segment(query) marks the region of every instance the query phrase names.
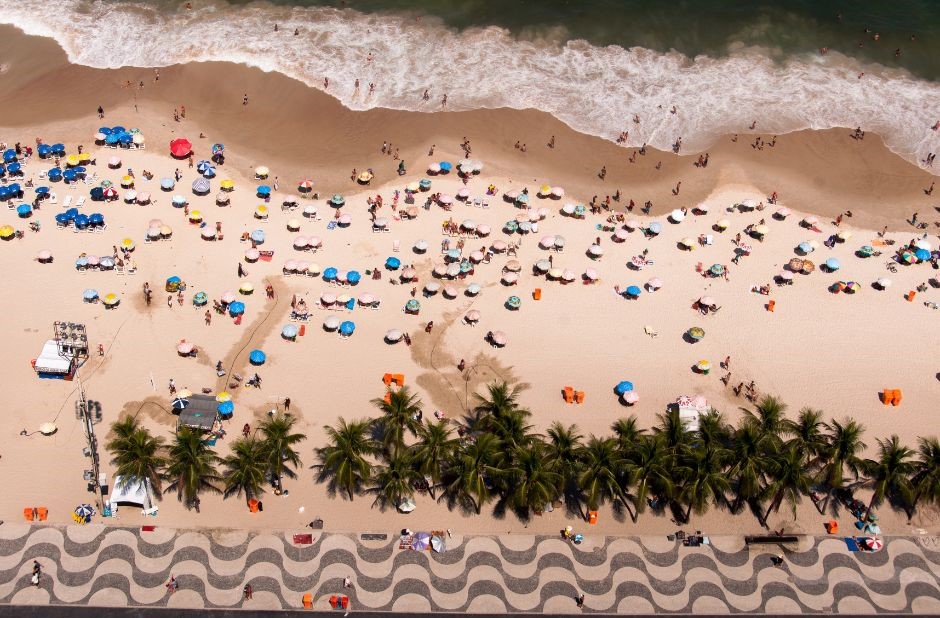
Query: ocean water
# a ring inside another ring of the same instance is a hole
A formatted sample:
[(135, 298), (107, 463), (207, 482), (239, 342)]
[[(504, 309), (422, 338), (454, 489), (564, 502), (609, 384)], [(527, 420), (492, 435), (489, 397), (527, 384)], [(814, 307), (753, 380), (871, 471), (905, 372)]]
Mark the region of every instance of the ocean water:
[(329, 92), (353, 110), (380, 107), (419, 111), (439, 111), (442, 94), (448, 94), (447, 109), (534, 108), (549, 112), (577, 130), (612, 140), (628, 129), (630, 145), (649, 144), (666, 150), (681, 135), (686, 150), (703, 149), (720, 134), (745, 131), (755, 120), (759, 131), (778, 134), (806, 128), (861, 127), (881, 134), (891, 149), (914, 163), (940, 148), (940, 132), (931, 129), (940, 117), (940, 0), (897, 0), (878, 9), (855, 6), (874, 3), (796, 0), (790, 2), (711, 0), (654, 3), (637, 0), (425, 0), (292, 1), (192, 0), (192, 9), (177, 1), (129, 2), (118, 0), (0, 0), (0, 21), (60, 42), (72, 62), (102, 68), (126, 66), (154, 67), (193, 61), (225, 60), (278, 71), (321, 89), (329, 78)]

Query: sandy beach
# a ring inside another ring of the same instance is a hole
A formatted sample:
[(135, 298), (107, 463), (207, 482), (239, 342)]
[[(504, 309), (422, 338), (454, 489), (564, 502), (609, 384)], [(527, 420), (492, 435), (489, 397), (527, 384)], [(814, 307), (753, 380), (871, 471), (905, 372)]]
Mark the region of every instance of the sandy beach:
[[(583, 434), (607, 434), (614, 420), (634, 413), (646, 428), (679, 396), (701, 396), (733, 422), (750, 403), (730, 388), (743, 381), (786, 402), (792, 415), (806, 406), (865, 424), (867, 444), (896, 432), (912, 448), (919, 436), (936, 434), (940, 313), (924, 303), (940, 303), (938, 273), (929, 262), (885, 268), (894, 250), (924, 236), (937, 249), (937, 199), (925, 194), (935, 177), (888, 151), (877, 134), (854, 139), (851, 128), (772, 136), (746, 133), (723, 138), (708, 149), (708, 167), (695, 166), (700, 153), (645, 151), (580, 134), (543, 112), (500, 109), (433, 113), (349, 110), (327, 95), (281, 75), (227, 63), (200, 63), (161, 69), (98, 70), (69, 64), (57, 44), (3, 26), (1, 30), (0, 141), (35, 146), (36, 137), (93, 153), (97, 180), (119, 180), (132, 167), (136, 190), (153, 194), (151, 205), (87, 201), (80, 212), (104, 214), (108, 229), (95, 235), (55, 226), (66, 196), (88, 196), (89, 185), (52, 183), (58, 206), (45, 202), (27, 221), (8, 209), (0, 222), (25, 232), (23, 238), (0, 243), (8, 288), (0, 303), (6, 323), (8, 410), (0, 430), (7, 440), (0, 454), (9, 497), (0, 508), (0, 519), (16, 521), (25, 506), (47, 506), (50, 522), (69, 522), (73, 507), (92, 498), (82, 481), (84, 436), (73, 412), (78, 382), (38, 379), (31, 366), (58, 319), (86, 323), (94, 353), (78, 374), (89, 397), (103, 407), (99, 438), (121, 414), (141, 414), (150, 430), (169, 438), (176, 427), (167, 386), (170, 379), (194, 391), (226, 388), (213, 369), (218, 360), (233, 372), (263, 375), (263, 388), (235, 390), (236, 411), (219, 454), (247, 421), (254, 425), (287, 397), (307, 439), (301, 446), (303, 465), (287, 496), (266, 495), (263, 514), (249, 513), (240, 499), (205, 496), (199, 515), (166, 495), (155, 519), (125, 507), (116, 519), (123, 525), (295, 529), (319, 515), (331, 530), (420, 529), (554, 533), (575, 519), (561, 508), (524, 524), (512, 515), (464, 514), (420, 495), (414, 513), (380, 512), (366, 495), (349, 502), (313, 480), (314, 448), (324, 445), (324, 426), (377, 414), (370, 400), (384, 395), (383, 373), (401, 373), (424, 403), (424, 412), (459, 419), (473, 404), (472, 395), (496, 379), (521, 383), (536, 432), (556, 421), (577, 425)], [(516, 256), (497, 253), (462, 280), (435, 278), (443, 239), (465, 241), (463, 256), (499, 241), (520, 244)], [(197, 172), (169, 155), (169, 141), (184, 136), (192, 141), (196, 160), (208, 159), (213, 143), (225, 143), (226, 160), (205, 197), (192, 195)], [(664, 534), (677, 528), (669, 518), (646, 513), (635, 524), (603, 507), (596, 531), (605, 534)], [(105, 257), (126, 237), (135, 240), (136, 274), (75, 270), (81, 253)], [(193, 293), (203, 290), (211, 301), (247, 281), (254, 285), (241, 323), (193, 306)], [(717, 534), (760, 532), (756, 517), (711, 509), (690, 526)], [(925, 505), (912, 520), (884, 506), (879, 513), (885, 534), (940, 529), (940, 513)], [(775, 283), (803, 241), (819, 245), (807, 258), (820, 265), (832, 257), (841, 263), (839, 271), (794, 275), (792, 286)], [(283, 274), (289, 259), (364, 273), (358, 285), (339, 288), (320, 277)], [(771, 528), (820, 534), (824, 518), (806, 500), (793, 519), (784, 508), (768, 522)], [(147, 149), (112, 149), (92, 143), (98, 126), (139, 127)], [(464, 159), (460, 146), (466, 137), (483, 169), (465, 184), (456, 174), (427, 175), (429, 164)], [(532, 214), (502, 198), (506, 192), (528, 190), (538, 229), (526, 235), (504, 233), (505, 223)], [(320, 309), (322, 294), (360, 296), (368, 292), (382, 301), (378, 309)], [(210, 227), (219, 221), (225, 238), (209, 242), (171, 198), (182, 194)], [(292, 297), (311, 307), (304, 335), (288, 342), (280, 334), (290, 318)], [(469, 220), (493, 230), (484, 238), (442, 236), (442, 223)], [(260, 229), (271, 261), (246, 262), (242, 233)], [(564, 205), (602, 201), (619, 190), (623, 196), (602, 213), (566, 217)], [(280, 186), (267, 204), (256, 195), (255, 168), (264, 165)], [(571, 270), (576, 280), (566, 285), (533, 271), (536, 263), (551, 256), (553, 267)], [(365, 201), (381, 194), (388, 231), (374, 232)], [(404, 284), (383, 265), (390, 256), (417, 270), (417, 282)], [(162, 292), (165, 279), (175, 274), (188, 284), (182, 306)], [(321, 327), (330, 315), (355, 322), (355, 333), (346, 339)], [(325, 198), (343, 194), (351, 225), (331, 228), (335, 210)], [(620, 380), (632, 381), (641, 400), (627, 408), (612, 391)], [(81, 300), (89, 287), (121, 299), (113, 310)], [(172, 240), (143, 242), (154, 219), (173, 228)], [(38, 185), (52, 163), (33, 156), (23, 170)], [(457, 196), (465, 188), (470, 200), (422, 208), (430, 193)], [(429, 281), (457, 287), (456, 298), (421, 293)], [(294, 249), (297, 236), (318, 236), (323, 245), (316, 253)], [(214, 203), (222, 178), (235, 182), (229, 207)], [(432, 188), (406, 203), (404, 187), (427, 177)], [(884, 406), (878, 396), (886, 387), (904, 391), (900, 407)], [(322, 199), (299, 199), (296, 184), (307, 177)], [(560, 391), (569, 385), (585, 393), (585, 404), (566, 404)], [(695, 304), (703, 295), (714, 298), (721, 311), (702, 316)], [(382, 340), (389, 328), (410, 333), (412, 346)], [(654, 238), (623, 227), (630, 221), (663, 228)], [(397, 190), (400, 209), (417, 206), (417, 218), (403, 219), (389, 207)], [(546, 236), (564, 236), (564, 251), (546, 251), (539, 243)], [(522, 265), (516, 284), (501, 282), (510, 259)], [(509, 343), (497, 349), (484, 340), (488, 331), (504, 331)], [(251, 349), (264, 349), (268, 361), (258, 369), (247, 364)], [(199, 347), (196, 359), (177, 355), (180, 339)], [(388, 140), (408, 169), (398, 176), (398, 161), (380, 151)], [(564, 188), (562, 199), (536, 196), (542, 185)], [(350, 179), (352, 169), (376, 174), (367, 187)], [(163, 193), (158, 181), (182, 172), (175, 190)], [(831, 292), (838, 281), (859, 283), (855, 294)], [(706, 331), (703, 340), (689, 344), (684, 335), (695, 325)], [(730, 356), (731, 379), (726, 387), (717, 364)], [(638, 271), (627, 265), (645, 250), (651, 263)], [(738, 233), (751, 250), (733, 264)], [(713, 263), (727, 266), (728, 277), (705, 277)], [(60, 427), (51, 438), (34, 432), (42, 422)], [(614, 288), (642, 287), (639, 297), (630, 301)], [(763, 241), (748, 237), (746, 227), (767, 226)], [(419, 315), (403, 312), (415, 286)], [(149, 308), (140, 290), (145, 281), (157, 292)], [(915, 213), (930, 227), (918, 231), (907, 221)], [(716, 367), (706, 375), (692, 369), (703, 359)], [(857, 257), (862, 245), (871, 245), (881, 256)], [(475, 327), (463, 321), (470, 309), (481, 313)], [(811, 215), (819, 219), (816, 232), (800, 223)], [(841, 231), (847, 237), (828, 248), (823, 242)], [(281, 210), (287, 197), (298, 198), (297, 210)], [(44, 249), (53, 253), (52, 264), (34, 259)], [(687, 209), (681, 223), (668, 218), (675, 209)], [(477, 297), (464, 293), (471, 282), (483, 288)], [(517, 311), (505, 306), (510, 295), (522, 301)], [(647, 291), (651, 278), (661, 278), (662, 289)], [(729, 209), (751, 201), (763, 210)], [(872, 284), (885, 276), (893, 283), (883, 290)], [(269, 207), (265, 220), (255, 216), (259, 204)], [(175, 123), (173, 113), (183, 105), (186, 117)], [(413, 251), (418, 240), (427, 241), (427, 252)], [(121, 158), (120, 168), (108, 169), (111, 156)], [(904, 295), (926, 284), (911, 303)], [(599, 239), (602, 257), (588, 249)], [(381, 280), (364, 274), (377, 267)], [(313, 204), (317, 217), (301, 214)]]

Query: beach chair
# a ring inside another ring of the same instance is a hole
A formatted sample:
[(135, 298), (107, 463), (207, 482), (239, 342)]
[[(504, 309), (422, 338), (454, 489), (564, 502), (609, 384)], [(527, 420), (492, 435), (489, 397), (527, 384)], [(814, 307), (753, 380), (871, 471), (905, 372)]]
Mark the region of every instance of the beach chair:
[(585, 399), (585, 395), (584, 391), (576, 391), (574, 397), (576, 403), (579, 404), (583, 404)]
[(644, 332), (652, 338), (654, 338), (658, 337), (658, 331), (657, 331), (652, 327), (648, 325), (644, 326)]
[(45, 170), (41, 170), (38, 176), (39, 179), (45, 179), (47, 175), (47, 171)]
[(563, 395), (565, 402), (570, 404), (574, 402), (575, 395), (573, 387), (569, 386), (565, 386), (563, 389)]
[(58, 203), (57, 193), (52, 193), (49, 198), (50, 204), (54, 205)]
[(39, 521), (46, 521), (48, 517), (48, 507), (37, 507), (36, 509), (37, 517)]
[(86, 200), (85, 196), (79, 196), (77, 199), (75, 206), (76, 208), (80, 208), (84, 205)]
[(35, 507), (25, 507), (23, 510), (24, 518), (30, 522), (34, 521), (36, 514)]
[(70, 208), (73, 200), (73, 196), (71, 195), (67, 195), (63, 202), (62, 207), (66, 209)]

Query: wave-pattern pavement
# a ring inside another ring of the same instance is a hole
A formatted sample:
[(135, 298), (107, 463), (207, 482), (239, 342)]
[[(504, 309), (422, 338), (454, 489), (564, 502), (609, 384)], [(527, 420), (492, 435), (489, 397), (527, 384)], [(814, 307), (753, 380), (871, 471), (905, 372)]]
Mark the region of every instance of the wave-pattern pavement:
[[(806, 537), (795, 550), (786, 550), (783, 568), (773, 566), (768, 549), (749, 550), (736, 538), (716, 538), (710, 546), (688, 548), (656, 538), (600, 537), (576, 546), (553, 536), (453, 536), (443, 554), (398, 549), (397, 537), (385, 542), (361, 541), (354, 534), (319, 534), (310, 545), (294, 546), (291, 533), (258, 534), (242, 531), (192, 531), (161, 529), (149, 533), (130, 528), (100, 526), (70, 527), (4, 525), (0, 530), (0, 603), (108, 605), (288, 609), (301, 607), (303, 594), (310, 592), (318, 609), (326, 609), (330, 595), (346, 594), (356, 610), (532, 612), (571, 612), (576, 594), (585, 594), (585, 610), (608, 613), (693, 612), (784, 612), (816, 613), (861, 612), (940, 613), (940, 545), (912, 537), (887, 538), (883, 550), (874, 554), (849, 553), (842, 539)], [(41, 587), (29, 585), (33, 559), (43, 564)], [(164, 587), (172, 574), (179, 583), (179, 590), (171, 596)], [(247, 582), (253, 587), (254, 599), (244, 601), (242, 591)], [(342, 587), (346, 576), (354, 582), (351, 588)]]

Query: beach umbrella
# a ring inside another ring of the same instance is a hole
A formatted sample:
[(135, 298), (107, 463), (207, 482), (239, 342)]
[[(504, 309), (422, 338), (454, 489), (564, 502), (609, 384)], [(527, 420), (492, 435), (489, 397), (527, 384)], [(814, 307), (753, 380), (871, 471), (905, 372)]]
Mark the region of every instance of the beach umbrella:
[(200, 195), (208, 194), (211, 189), (211, 185), (208, 179), (204, 178), (198, 178), (193, 181), (192, 186), (192, 190), (195, 194)]
[(814, 251), (814, 247), (808, 242), (805, 241), (800, 243), (797, 247), (798, 252), (804, 254), (808, 254)]
[(588, 248), (588, 253), (592, 256), (598, 257), (603, 255), (604, 253), (603, 247), (597, 244), (593, 244)]
[(793, 276), (793, 272), (784, 270), (785, 271), (781, 271), (778, 275), (779, 278), (785, 281), (789, 281), (793, 280), (794, 274)]
[(715, 227), (718, 229), (723, 231), (723, 230), (727, 229), (730, 225), (730, 221), (727, 219), (720, 219), (720, 220), (716, 222)]
[(200, 160), (196, 165), (196, 169), (198, 173), (203, 174), (210, 168), (214, 169), (214, 167), (210, 161), (204, 160)]
[(216, 233), (214, 229), (209, 227), (206, 227), (201, 230), (200, 236), (205, 240), (214, 240), (216, 236)]
[(281, 334), (283, 338), (288, 339), (294, 339), (298, 334), (298, 327), (294, 324), (286, 324), (282, 329)]
[(232, 415), (234, 411), (234, 401), (226, 401), (218, 403), (217, 408), (218, 413), (225, 417)]
[(103, 190), (103, 198), (114, 198), (118, 196), (117, 190), (113, 187), (108, 187)]
[(337, 221), (340, 226), (347, 226), (351, 224), (351, 215), (347, 214), (342, 214)]
[(346, 276), (346, 280), (351, 284), (357, 284), (361, 279), (361, 272), (354, 270), (350, 270)]
[(841, 265), (839, 261), (835, 258), (828, 258), (825, 262), (825, 267), (831, 271), (836, 271), (840, 269)]
[(889, 278), (879, 278), (876, 282), (879, 288), (886, 289), (892, 285), (892, 280)]
[(425, 292), (432, 295), (437, 293), (440, 290), (441, 286), (438, 282), (434, 281), (429, 281), (431, 282), (426, 283), (424, 287)]
[(188, 399), (180, 395), (178, 395), (172, 402), (172, 407), (176, 410), (182, 410), (189, 406), (190, 403)]
[(470, 260), (475, 263), (479, 263), (484, 260), (485, 256), (483, 252), (478, 250), (476, 250), (470, 253)]
[(775, 215), (779, 218), (783, 219), (790, 215), (791, 213), (790, 209), (786, 207), (782, 207), (776, 211)]
[(766, 225), (760, 224), (752, 228), (752, 234), (758, 236), (762, 237), (769, 233), (769, 229)]
[[(546, 259), (539, 259), (535, 264), (535, 269), (540, 272), (544, 273), (549, 271), (552, 267), (552, 263)], [(513, 272), (519, 272), (514, 268), (510, 268), (510, 265), (514, 265), (519, 262), (515, 260), (510, 260), (512, 261), (508, 262), (506, 268)], [(519, 270), (521, 270), (521, 263), (519, 266)]]
[(414, 243), (413, 248), (416, 252), (421, 253), (426, 252), (429, 246), (427, 240), (419, 239)]
[(261, 185), (256, 188), (256, 192), (258, 196), (263, 198), (270, 196), (272, 190), (270, 186), (266, 185)]
[(805, 226), (810, 227), (816, 225), (819, 221), (817, 217), (811, 215), (804, 218), (802, 222)]
[(321, 294), (320, 299), (322, 304), (326, 306), (333, 305), (337, 299), (335, 295), (331, 293), (328, 292)]
[(151, 199), (151, 196), (149, 192), (139, 192), (136, 199), (137, 203), (143, 205), (149, 203)]
[(82, 504), (74, 509), (74, 514), (79, 517), (82, 521), (86, 522), (90, 520), (91, 517), (94, 513), (94, 509), (91, 505), (87, 504)]
[(333, 195), (329, 202), (332, 206), (337, 207), (342, 207), (345, 203), (345, 198), (341, 195), (337, 194)]
[(294, 260), (289, 260), (284, 263), (283, 270), (289, 272), (293, 272), (297, 270), (298, 266), (298, 262)]
[(395, 343), (399, 341), (403, 338), (403, 334), (401, 330), (395, 329), (391, 329), (386, 332), (384, 337), (386, 341), (391, 343)]
[(705, 337), (705, 330), (699, 327), (691, 327), (687, 332), (688, 336), (695, 341), (698, 341)]
[(29, 217), (32, 213), (32, 207), (27, 204), (22, 204), (16, 207), (17, 215), (22, 218)]
[(710, 273), (715, 276), (721, 276), (724, 272), (724, 266), (716, 263), (712, 265), (709, 269)]
[(367, 306), (371, 305), (377, 301), (374, 295), (370, 293), (364, 293), (359, 296), (357, 300), (360, 305)]
[(914, 244), (914, 249), (922, 249), (928, 251), (932, 251), (932, 244), (928, 240), (924, 239), (918, 239)]
[(194, 306), (201, 306), (205, 305), (208, 301), (208, 297), (206, 293), (202, 291), (196, 293), (193, 297), (193, 302)]
[(100, 258), (99, 267), (106, 270), (109, 269), (114, 268), (115, 264), (115, 260), (110, 256), (105, 256)]
[(420, 302), (415, 299), (410, 299), (406, 302), (405, 309), (408, 312), (415, 313), (419, 311), (421, 307)]
[(83, 293), (83, 299), (87, 302), (91, 302), (99, 298), (99, 292), (95, 289), (86, 289)]
[(301, 226), (301, 224), (299, 220), (295, 218), (292, 218), (287, 221), (286, 226), (289, 231), (295, 232), (299, 230)]
[(815, 265), (812, 261), (808, 260), (804, 260), (802, 271), (805, 274), (809, 274), (815, 270)]
[(234, 301), (230, 303), (228, 308), (230, 315), (234, 317), (240, 315), (244, 314), (245, 310), (245, 304), (239, 301)]
[(212, 146), (211, 151), (213, 155), (221, 154), (224, 150), (224, 145), (220, 143), (217, 143)]
[(543, 236), (539, 242), (539, 246), (543, 248), (548, 249), (554, 248), (555, 236)]
[(708, 296), (704, 296), (699, 299), (699, 304), (702, 306), (711, 307), (716, 305), (715, 301), (712, 297)]
[(449, 277), (456, 277), (462, 272), (459, 264), (454, 263), (446, 266), (446, 275)]
[(170, 151), (171, 155), (177, 158), (183, 158), (189, 155), (192, 151), (192, 144), (187, 138), (178, 138), (170, 142)]
[(323, 272), (323, 280), (329, 281), (336, 280), (338, 273), (338, 269), (334, 267), (327, 267)]
[(266, 219), (268, 216), (268, 207), (264, 205), (260, 205), (256, 207), (255, 213), (255, 217), (259, 219)]
[(464, 317), (467, 322), (471, 323), (475, 323), (479, 321), (481, 317), (481, 313), (477, 310), (473, 309), (467, 312)]
[(857, 252), (859, 256), (864, 257), (871, 257), (874, 253), (874, 248), (869, 245), (864, 245), (859, 248)]
[(311, 204), (305, 206), (303, 212), (303, 216), (309, 218), (315, 218), (318, 212), (316, 206)]
[(265, 232), (260, 229), (252, 231), (250, 236), (251, 240), (258, 244), (264, 243), (265, 239)]
[(516, 199), (515, 201), (519, 204), (526, 204), (529, 202), (529, 198), (528, 194), (524, 193), (521, 193)]
[(550, 193), (552, 197), (557, 199), (562, 197), (566, 194), (562, 187), (555, 186), (557, 187), (552, 187)]
[(250, 352), (249, 356), (249, 360), (252, 365), (261, 365), (265, 363), (266, 359), (266, 355), (261, 349), (255, 349)]
[(160, 231), (159, 227), (151, 227), (147, 229), (146, 235), (149, 239), (160, 238)]
[(197, 223), (202, 221), (202, 214), (200, 210), (192, 210), (189, 215), (188, 218), (190, 222)]
[(172, 190), (175, 186), (175, 181), (171, 178), (163, 178), (160, 182), (161, 190), (168, 191)]
[(415, 501), (411, 498), (407, 498), (397, 505), (398, 510), (403, 513), (409, 513), (415, 510), (416, 506)]
[(704, 374), (708, 374), (711, 368), (711, 363), (707, 360), (700, 360), (695, 367)]
[(71, 220), (65, 213), (57, 213), (54, 218), (57, 224), (64, 226)]
[(845, 291), (849, 293), (854, 293), (860, 290), (860, 286), (857, 282), (851, 281), (845, 284)]
[(400, 278), (404, 281), (409, 281), (414, 280), (417, 276), (417, 271), (412, 267), (406, 267), (401, 271)]
[(309, 241), (308, 237), (304, 236), (299, 236), (294, 239), (293, 247), (297, 249), (306, 249), (309, 245)]
[(144, 144), (146, 140), (144, 135), (137, 133), (132, 135), (131, 141), (135, 144), (140, 145)]
[(691, 237), (686, 237), (679, 241), (679, 245), (688, 249), (694, 249), (695, 242)]
[(177, 348), (177, 352), (182, 355), (188, 355), (192, 353), (195, 348), (194, 344), (190, 342), (183, 341), (178, 344)]
[(40, 144), (37, 148), (37, 153), (40, 158), (45, 158), (49, 156), (52, 152), (52, 147), (46, 144)]
[(614, 390), (617, 395), (621, 396), (628, 392), (634, 391), (634, 386), (632, 382), (624, 380), (619, 382), (615, 387)]
[(519, 309), (521, 306), (521, 299), (517, 296), (510, 296), (506, 302), (506, 306), (511, 309)]
[(653, 234), (659, 234), (662, 228), (661, 224), (655, 221), (651, 222), (648, 228), (649, 232)]
[(297, 266), (298, 272), (303, 272), (304, 270), (310, 274), (315, 276), (321, 274), (321, 267), (318, 263), (314, 262), (298, 261)]
[(637, 392), (633, 391), (628, 391), (623, 396), (623, 401), (629, 405), (633, 405), (639, 401), (639, 396)]
[(919, 261), (926, 261), (930, 259), (931, 255), (930, 251), (923, 249), (919, 248), (915, 250), (914, 255)]
[(562, 272), (561, 279), (566, 282), (571, 282), (575, 280), (576, 276), (574, 271), (570, 269), (564, 269)]
[(561, 209), (562, 214), (569, 216), (573, 215), (575, 212), (575, 205), (571, 203), (566, 203)]
[(456, 261), (460, 259), (461, 255), (461, 250), (457, 249), (449, 249), (444, 254), (446, 258), (452, 261)]
[(432, 181), (428, 179), (423, 179), (418, 182), (420, 190), (426, 191), (429, 190), (432, 184)]
[(453, 166), (451, 162), (447, 161), (442, 161), (439, 163), (440, 169), (443, 172), (449, 172), (452, 168)]
[(313, 181), (309, 179), (305, 179), (298, 182), (298, 190), (303, 193), (307, 193), (311, 191), (313, 186)]
[(482, 288), (479, 284), (475, 283), (470, 283), (467, 287), (465, 291), (467, 295), (474, 296), (481, 292)]
[(619, 241), (625, 241), (629, 236), (629, 231), (623, 228), (617, 228), (614, 233), (614, 238)]
[(670, 213), (669, 218), (675, 222), (678, 223), (683, 221), (685, 217), (685, 213), (680, 209), (675, 209)]
[(61, 155), (65, 153), (65, 149), (64, 145), (60, 143), (56, 143), (51, 146), (51, 153)]
[(647, 282), (647, 286), (651, 291), (660, 289), (662, 287), (663, 283), (661, 279), (657, 277), (653, 277)]
[(561, 279), (564, 271), (558, 267), (552, 267), (547, 273), (547, 277), (551, 279)]
[(514, 284), (518, 282), (518, 276), (516, 273), (508, 272), (503, 274), (501, 279), (503, 283), (510, 285)]
[(401, 260), (396, 257), (387, 257), (385, 264), (386, 268), (393, 270), (397, 270), (401, 265)]
[(246, 261), (253, 262), (257, 261), (260, 257), (260, 252), (256, 249), (252, 248), (245, 251), (245, 257)]
[(223, 179), (220, 184), (220, 188), (224, 191), (231, 191), (235, 189), (235, 184), (233, 180), (229, 179)]
[(220, 391), (216, 396), (216, 401), (220, 403), (230, 401), (232, 401), (232, 397), (230, 393), (226, 391)]
[[(884, 544), (880, 538), (876, 537), (871, 537), (864, 542), (870, 551), (878, 551), (882, 549)], [(875, 532), (876, 525), (869, 528), (874, 532)]]
[(15, 231), (13, 227), (9, 225), (5, 225), (0, 228), (0, 238), (6, 239), (10, 239), (15, 235)]
[(374, 176), (371, 172), (367, 171), (362, 171), (357, 177), (357, 181), (361, 184), (368, 184), (372, 180)]
[(635, 285), (631, 285), (626, 288), (626, 292), (627, 296), (636, 298), (640, 295), (642, 291), (640, 287)]
[(843, 230), (837, 233), (837, 239), (841, 241), (845, 241), (851, 238), (853, 234), (852, 233), (851, 231), (847, 230)]
[(118, 297), (115, 294), (111, 293), (104, 297), (102, 302), (107, 306), (112, 307), (117, 305), (120, 301)]
[(346, 336), (350, 336), (355, 330), (355, 323), (351, 321), (343, 321), (339, 327), (339, 331), (341, 335)]
[(508, 337), (505, 332), (501, 331), (493, 331), (491, 335), (491, 342), (495, 345), (500, 347), (505, 346), (508, 342)]

